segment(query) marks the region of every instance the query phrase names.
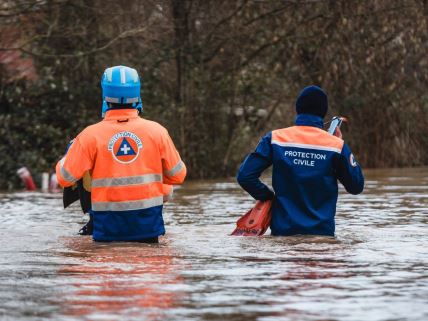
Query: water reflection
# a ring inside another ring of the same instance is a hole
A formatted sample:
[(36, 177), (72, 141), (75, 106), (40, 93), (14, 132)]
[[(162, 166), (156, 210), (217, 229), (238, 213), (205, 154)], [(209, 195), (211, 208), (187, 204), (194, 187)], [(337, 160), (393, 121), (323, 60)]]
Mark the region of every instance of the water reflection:
[(149, 244), (117, 243), (103, 244), (95, 243), (88, 237), (78, 238), (74, 237), (63, 241), (68, 251), (61, 253), (67, 258), (73, 259), (73, 264), (67, 264), (58, 270), (59, 277), (72, 280), (69, 291), (60, 300), (65, 315), (92, 317), (102, 315), (104, 319), (117, 318), (112, 316), (118, 314), (125, 318), (138, 317), (143, 310), (146, 320), (161, 320), (163, 315), (163, 310), (176, 306), (179, 302), (181, 293), (174, 285), (182, 282), (179, 275), (180, 269), (174, 258), (168, 245), (164, 244)]
[(165, 214), (167, 233), (159, 245), (120, 243), (101, 244), (92, 242), (89, 238), (75, 235), (85, 218), (77, 207), (68, 211), (62, 211), (60, 195), (33, 193), (7, 193), (0, 196), (0, 232), (2, 239), (0, 250), (0, 318), (7, 320), (249, 320), (428, 320), (428, 246), (428, 169), (415, 169), (367, 171), (367, 185), (364, 193), (355, 197), (341, 192), (337, 210), (337, 237), (272, 237), (268, 235), (258, 238), (228, 236), (235, 227), (236, 219), (254, 204), (251, 198), (239, 189), (234, 180), (189, 182), (176, 193), (174, 202), (167, 204)]

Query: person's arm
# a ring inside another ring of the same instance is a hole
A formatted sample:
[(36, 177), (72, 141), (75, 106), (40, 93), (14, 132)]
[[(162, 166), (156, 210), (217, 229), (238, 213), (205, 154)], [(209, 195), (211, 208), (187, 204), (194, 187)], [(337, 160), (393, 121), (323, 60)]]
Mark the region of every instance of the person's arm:
[(364, 178), (361, 167), (356, 161), (349, 147), (345, 143), (340, 154), (336, 157), (335, 168), (336, 173), (337, 177), (344, 187), (345, 187), (346, 191), (354, 195), (359, 194), (363, 191), (364, 187)]
[(167, 131), (165, 129), (162, 139), (161, 154), (163, 173), (163, 183), (170, 185), (178, 185), (183, 183), (187, 173), (186, 167), (174, 145), (174, 144)]
[(268, 186), (261, 182), (260, 176), (265, 169), (272, 165), (272, 157), (271, 132), (261, 139), (255, 151), (248, 155), (241, 165), (237, 176), (237, 180), (241, 187), (251, 195), (254, 199), (264, 201), (273, 199), (274, 195), (273, 191)]
[(71, 186), (81, 179), (86, 171), (92, 169), (93, 163), (93, 157), (89, 151), (85, 149), (78, 136), (69, 147), (67, 151), (65, 156), (57, 163), (56, 168), (56, 174), (58, 179), (58, 183), (63, 187), (67, 187)]
[(162, 187), (163, 199), (164, 203), (168, 202), (168, 201), (172, 200), (173, 194), (173, 186), (171, 185), (163, 184)]

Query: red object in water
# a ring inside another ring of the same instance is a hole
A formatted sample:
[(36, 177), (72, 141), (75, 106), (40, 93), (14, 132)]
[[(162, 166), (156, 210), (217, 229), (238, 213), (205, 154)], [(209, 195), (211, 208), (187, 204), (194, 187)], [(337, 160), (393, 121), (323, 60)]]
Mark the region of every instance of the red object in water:
[(268, 228), (270, 224), (271, 218), (271, 212), (272, 200), (266, 201), (257, 201), (254, 207), (250, 210), (237, 221), (237, 226), (231, 235), (238, 236), (259, 236), (264, 234)]
[(29, 171), (26, 167), (22, 167), (16, 171), (18, 175), (21, 179), (25, 186), (27, 191), (32, 191), (36, 190), (36, 186), (34, 182), (30, 172)]

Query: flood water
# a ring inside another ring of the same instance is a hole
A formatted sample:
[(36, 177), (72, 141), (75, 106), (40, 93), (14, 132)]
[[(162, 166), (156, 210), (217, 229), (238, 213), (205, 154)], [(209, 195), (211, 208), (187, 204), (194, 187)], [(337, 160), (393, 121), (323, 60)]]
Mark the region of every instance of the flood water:
[(99, 244), (93, 242), (90, 237), (75, 235), (86, 218), (77, 206), (63, 211), (61, 194), (23, 193), (0, 194), (0, 320), (281, 320), (428, 320), (428, 168), (418, 169), (381, 170), (366, 171), (366, 190), (359, 196), (346, 195), (342, 190), (338, 202), (336, 238), (312, 237), (229, 237), (237, 219), (253, 205), (252, 199), (238, 188), (234, 180), (190, 182), (176, 192), (174, 202), (166, 205), (165, 214), (167, 233), (159, 245), (124, 243)]

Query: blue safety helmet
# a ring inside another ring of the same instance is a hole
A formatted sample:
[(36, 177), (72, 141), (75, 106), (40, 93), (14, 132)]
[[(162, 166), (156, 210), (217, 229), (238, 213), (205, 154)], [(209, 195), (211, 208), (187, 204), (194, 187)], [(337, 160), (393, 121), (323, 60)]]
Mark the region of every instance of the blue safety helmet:
[(136, 70), (132, 68), (124, 66), (115, 66), (106, 69), (102, 77), (101, 81), (103, 105), (102, 106), (102, 117), (104, 117), (105, 113), (109, 108), (107, 103), (132, 104), (132, 108), (138, 109), (141, 113), (142, 109), (142, 103), (140, 93), (141, 84), (140, 79)]

